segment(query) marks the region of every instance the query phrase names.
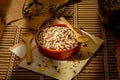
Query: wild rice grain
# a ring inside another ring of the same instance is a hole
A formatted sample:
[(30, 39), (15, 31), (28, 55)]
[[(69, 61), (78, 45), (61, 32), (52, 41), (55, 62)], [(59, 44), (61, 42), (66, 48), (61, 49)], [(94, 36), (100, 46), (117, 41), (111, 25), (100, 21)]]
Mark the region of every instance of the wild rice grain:
[(44, 29), (43, 29), (39, 35), (39, 40), (40, 44), (47, 48), (57, 50), (64, 50), (72, 48), (76, 46), (77, 46), (78, 43), (76, 39), (74, 34), (69, 28), (60, 26), (56, 26), (52, 27), (48, 27)]

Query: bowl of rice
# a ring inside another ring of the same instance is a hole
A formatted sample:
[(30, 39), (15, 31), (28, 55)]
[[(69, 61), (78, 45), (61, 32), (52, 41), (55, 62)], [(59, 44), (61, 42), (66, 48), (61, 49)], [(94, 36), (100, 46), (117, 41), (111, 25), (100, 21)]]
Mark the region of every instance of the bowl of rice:
[(59, 60), (63, 60), (71, 57), (78, 53), (80, 49), (80, 44), (82, 44), (77, 41), (75, 36), (73, 32), (67, 27), (65, 26), (67, 25), (62, 24), (58, 24), (56, 25), (46, 26), (42, 28), (39, 30), (38, 31), (36, 35), (35, 40), (37, 44), (38, 50), (44, 55), (50, 58)]

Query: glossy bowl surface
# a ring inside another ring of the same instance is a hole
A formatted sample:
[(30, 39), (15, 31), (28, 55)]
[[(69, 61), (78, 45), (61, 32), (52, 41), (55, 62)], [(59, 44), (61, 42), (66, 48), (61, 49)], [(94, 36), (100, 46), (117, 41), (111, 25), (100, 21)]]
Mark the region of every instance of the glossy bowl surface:
[[(73, 56), (79, 52), (81, 43), (78, 43), (78, 45), (76, 47), (65, 50), (55, 50), (46, 48), (42, 45), (40, 44), (38, 39), (39, 37), (39, 35), (42, 30), (41, 28), (40, 31), (39, 29), (35, 37), (35, 40), (37, 44), (38, 49), (41, 53), (47, 57), (58, 60), (63, 60), (69, 58)], [(51, 25), (54, 26), (60, 26), (65, 27), (67, 26), (62, 24), (58, 24), (56, 25)], [(48, 27), (50, 27), (49, 25)]]

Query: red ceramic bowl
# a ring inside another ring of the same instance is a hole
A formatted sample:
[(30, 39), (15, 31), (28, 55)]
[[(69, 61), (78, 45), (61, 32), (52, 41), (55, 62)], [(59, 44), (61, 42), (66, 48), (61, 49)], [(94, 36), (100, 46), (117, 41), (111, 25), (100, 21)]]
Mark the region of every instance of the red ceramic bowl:
[[(37, 33), (35, 39), (35, 40), (37, 44), (38, 50), (44, 55), (50, 58), (58, 60), (63, 60), (69, 58), (78, 53), (80, 49), (80, 44), (82, 43), (78, 43), (78, 45), (76, 47), (65, 50), (55, 50), (46, 48), (42, 45), (40, 43), (38, 39), (39, 37), (39, 35), (42, 30), (41, 28)], [(66, 27), (66, 25), (60, 24), (56, 25), (52, 25), (55, 26), (61, 26)]]

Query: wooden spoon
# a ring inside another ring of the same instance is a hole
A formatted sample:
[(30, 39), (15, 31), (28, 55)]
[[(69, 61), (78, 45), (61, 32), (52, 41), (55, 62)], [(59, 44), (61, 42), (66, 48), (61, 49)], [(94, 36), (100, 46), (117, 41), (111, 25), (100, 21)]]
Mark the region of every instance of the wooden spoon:
[(77, 32), (76, 31), (70, 24), (64, 17), (60, 17), (60, 20), (64, 22), (67, 26), (67, 27), (73, 31), (76, 36), (77, 41), (80, 42), (85, 42), (89, 40), (84, 36)]
[(26, 60), (28, 64), (31, 64), (32, 60), (32, 53), (30, 45), (30, 43), (33, 37), (33, 34), (31, 33), (25, 33), (27, 34), (23, 34), (22, 38), (24, 41), (26, 45)]

